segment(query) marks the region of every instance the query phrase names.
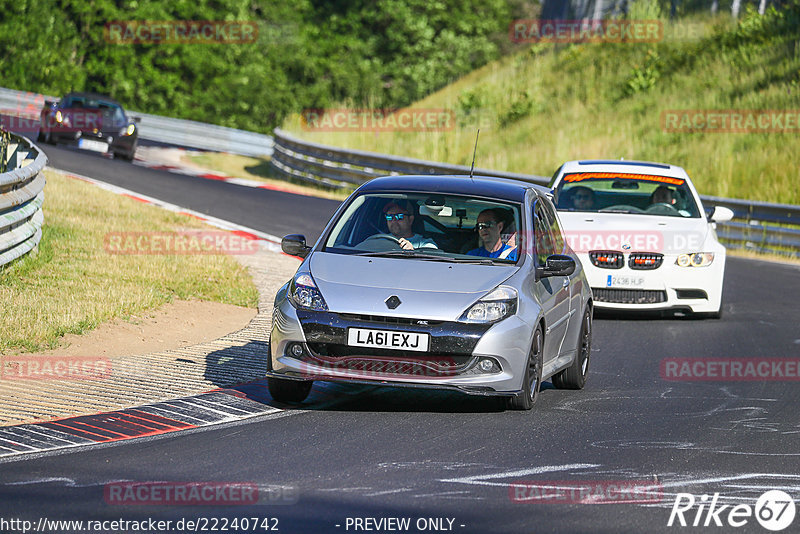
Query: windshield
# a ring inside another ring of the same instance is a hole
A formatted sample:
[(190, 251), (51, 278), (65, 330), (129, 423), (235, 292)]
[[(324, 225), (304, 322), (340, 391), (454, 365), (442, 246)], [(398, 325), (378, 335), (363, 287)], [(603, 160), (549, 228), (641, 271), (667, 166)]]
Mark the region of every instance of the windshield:
[(486, 200), (454, 195), (430, 194), (363, 194), (354, 199), (336, 222), (324, 245), (324, 252), (401, 257), (439, 261), (497, 264), (515, 263), (518, 259), (517, 247), (522, 241), (519, 207), (506, 202)]
[(685, 179), (652, 175), (621, 173), (594, 172), (565, 174), (555, 192), (558, 210), (565, 211), (628, 213), (651, 215), (696, 218), (700, 216), (699, 210)]
[(74, 109), (98, 111), (102, 114), (104, 121), (109, 121), (111, 126), (120, 126), (126, 123), (126, 119), (123, 109), (117, 104), (91, 98), (77, 97), (73, 96), (66, 100), (62, 107), (69, 109)]

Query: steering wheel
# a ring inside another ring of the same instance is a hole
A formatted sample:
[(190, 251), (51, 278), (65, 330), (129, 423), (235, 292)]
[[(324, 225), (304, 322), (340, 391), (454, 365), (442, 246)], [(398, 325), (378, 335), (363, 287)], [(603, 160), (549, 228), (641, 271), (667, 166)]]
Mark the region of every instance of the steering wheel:
[(668, 213), (676, 213), (679, 211), (672, 204), (666, 203), (654, 203), (646, 208), (645, 212), (665, 211)]
[[(402, 250), (402, 247), (399, 242), (398, 238), (391, 234), (383, 233), (379, 233), (368, 237), (357, 246), (360, 248), (364, 248), (370, 251), (378, 252), (388, 250)], [(389, 241), (395, 245), (387, 249), (386, 246), (387, 245), (386, 241)]]

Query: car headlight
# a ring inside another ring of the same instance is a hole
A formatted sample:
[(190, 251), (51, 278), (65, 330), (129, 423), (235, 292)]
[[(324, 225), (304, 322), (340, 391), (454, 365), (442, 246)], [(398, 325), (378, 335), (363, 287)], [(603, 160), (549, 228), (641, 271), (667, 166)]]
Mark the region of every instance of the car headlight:
[(317, 287), (315, 282), (309, 273), (298, 273), (293, 279), (288, 291), (289, 300), (298, 308), (320, 311), (327, 311), (328, 307), (321, 293)]
[(676, 260), (676, 265), (683, 267), (705, 267), (710, 265), (713, 261), (714, 257), (714, 253), (692, 253), (688, 254), (680, 254)]
[(133, 135), (133, 134), (135, 130), (135, 125), (132, 123), (126, 127), (121, 130), (120, 131), (120, 135), (128, 136)]
[(64, 117), (61, 111), (59, 110), (57, 110), (55, 114), (55, 118), (56, 122), (61, 123), (63, 122)]
[(506, 286), (500, 286), (489, 293), (465, 311), (459, 319), (460, 322), (477, 323), (492, 323), (503, 319), (516, 313), (518, 296), (516, 289)]

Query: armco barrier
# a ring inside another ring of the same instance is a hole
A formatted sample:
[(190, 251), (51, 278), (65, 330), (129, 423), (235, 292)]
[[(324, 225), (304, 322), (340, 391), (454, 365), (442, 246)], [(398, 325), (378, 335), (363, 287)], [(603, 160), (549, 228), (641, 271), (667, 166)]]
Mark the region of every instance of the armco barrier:
[[(126, 110), (130, 117), (139, 117), (140, 138), (147, 140), (206, 150), (227, 152), (256, 157), (272, 155), (272, 138), (266, 135), (188, 120), (170, 118)], [(21, 116), (36, 120), (46, 100), (55, 101), (59, 98), (40, 94), (0, 88), (0, 114)]]
[(8, 171), (0, 173), (0, 267), (22, 256), (38, 245), (42, 234), (43, 215), (42, 208), (44, 197), (45, 178), (42, 171), (47, 163), (46, 155), (26, 138), (11, 134), (0, 153), (3, 165), (0, 169)]
[[(469, 167), (427, 161), (362, 151), (342, 149), (301, 140), (277, 128), (274, 132), (274, 151), (270, 162), (281, 175), (338, 189), (359, 185), (375, 177), (388, 174), (469, 174)], [(800, 257), (800, 206), (778, 204), (705, 196), (701, 196), (704, 207), (723, 206), (730, 208), (734, 213), (734, 220), (724, 223), (716, 223), (719, 239), (729, 248), (743, 249), (758, 252)], [(549, 184), (550, 179), (542, 176), (493, 171), (484, 169), (475, 169), (475, 174), (511, 178), (541, 185)]]

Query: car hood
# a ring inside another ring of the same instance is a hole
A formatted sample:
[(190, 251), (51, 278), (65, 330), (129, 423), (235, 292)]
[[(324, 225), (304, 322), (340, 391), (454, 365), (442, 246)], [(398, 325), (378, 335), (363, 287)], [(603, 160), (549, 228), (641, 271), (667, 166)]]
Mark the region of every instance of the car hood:
[[(334, 312), (456, 321), (471, 304), (509, 278), (518, 268), (513, 265), (485, 265), (465, 264), (398, 258), (367, 257), (317, 252), (312, 255), (309, 264), (312, 275), (330, 310)], [(385, 301), (394, 294), (402, 303), (393, 310), (388, 307)]]
[(709, 225), (705, 219), (647, 215), (574, 212), (559, 212), (559, 218), (570, 246), (578, 253), (585, 253), (591, 250), (607, 250), (629, 252), (655, 252), (665, 254), (677, 254), (685, 252), (697, 252), (704, 244), (710, 230)]

